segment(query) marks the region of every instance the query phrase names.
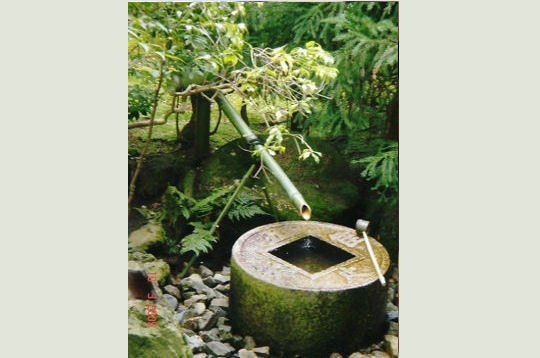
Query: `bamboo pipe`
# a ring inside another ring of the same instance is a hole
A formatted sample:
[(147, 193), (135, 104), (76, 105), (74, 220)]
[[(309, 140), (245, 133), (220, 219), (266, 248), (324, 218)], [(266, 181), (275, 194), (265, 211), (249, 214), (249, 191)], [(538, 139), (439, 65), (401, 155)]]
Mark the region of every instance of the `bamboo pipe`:
[(220, 91), (215, 97), (215, 99), (221, 109), (228, 117), (236, 129), (249, 144), (254, 146), (255, 149), (260, 150), (261, 148), (261, 160), (266, 166), (282, 187), (286, 192), (288, 196), (299, 211), (301, 217), (305, 220), (309, 220), (311, 217), (311, 208), (304, 199), (302, 195), (288, 177), (279, 165), (270, 154), (258, 138), (235, 110), (231, 104)]

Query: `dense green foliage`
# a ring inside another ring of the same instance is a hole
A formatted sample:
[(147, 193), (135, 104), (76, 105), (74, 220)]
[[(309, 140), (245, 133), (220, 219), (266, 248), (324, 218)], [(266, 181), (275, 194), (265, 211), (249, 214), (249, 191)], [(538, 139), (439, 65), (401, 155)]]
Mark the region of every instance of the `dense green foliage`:
[(334, 138), (340, 138), (353, 167), (358, 169), (360, 175), (373, 183), (373, 189), (379, 193), (381, 202), (393, 205), (397, 205), (398, 179), (397, 111), (398, 95), (398, 2), (321, 2), (317, 3), (268, 4), (251, 4), (247, 6), (247, 21), (254, 18), (260, 21), (255, 25), (249, 24), (248, 28), (258, 31), (257, 35), (250, 32), (249, 38), (262, 44), (271, 43), (270, 34), (279, 33), (278, 38), (288, 41), (289, 48), (307, 41), (315, 41), (324, 48), (332, 52), (339, 74), (334, 82), (329, 83), (323, 94), (329, 98), (320, 109), (303, 119), (302, 126), (304, 130), (309, 130)]
[(143, 116), (147, 116), (151, 112), (153, 95), (152, 91), (148, 88), (143, 86), (137, 85), (129, 86), (128, 93), (128, 120), (136, 120)]

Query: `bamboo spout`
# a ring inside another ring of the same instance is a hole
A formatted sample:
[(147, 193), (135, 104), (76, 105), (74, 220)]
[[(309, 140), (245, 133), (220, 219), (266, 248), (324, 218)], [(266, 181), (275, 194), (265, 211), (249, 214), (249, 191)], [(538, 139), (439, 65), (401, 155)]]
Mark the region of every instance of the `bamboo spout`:
[(282, 187), (286, 192), (291, 201), (298, 210), (301, 217), (305, 220), (309, 220), (311, 217), (311, 208), (304, 199), (302, 195), (288, 177), (279, 165), (265, 148), (257, 137), (234, 109), (230, 103), (222, 93), (218, 93), (215, 98), (216, 101), (220, 107), (230, 120), (237, 130), (248, 143), (254, 146), (257, 150), (261, 149), (261, 160), (266, 166)]

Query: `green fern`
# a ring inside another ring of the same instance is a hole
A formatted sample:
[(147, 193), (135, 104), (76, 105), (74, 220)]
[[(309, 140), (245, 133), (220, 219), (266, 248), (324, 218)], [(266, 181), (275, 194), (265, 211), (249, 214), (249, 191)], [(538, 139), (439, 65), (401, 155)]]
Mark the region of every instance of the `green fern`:
[(190, 222), (189, 224), (195, 228), (192, 233), (184, 237), (181, 241), (181, 245), (180, 254), (184, 254), (191, 251), (197, 256), (202, 253), (206, 253), (212, 248), (212, 244), (218, 241), (218, 237), (212, 234), (205, 226), (205, 225), (199, 222)]
[(372, 189), (380, 191), (382, 195), (380, 200), (386, 200), (387, 198), (391, 198), (393, 202), (397, 200), (398, 184), (398, 143), (392, 143), (386, 146), (381, 147), (377, 153), (360, 159), (354, 159), (350, 162), (354, 165), (357, 165), (363, 168), (361, 175), (368, 180), (374, 182)]
[(192, 208), (192, 211), (200, 215), (207, 215), (212, 212), (213, 209), (218, 208), (224, 206), (228, 196), (232, 193), (234, 187), (224, 187), (222, 188), (214, 189), (209, 196), (203, 199), (197, 201)]
[(251, 218), (257, 215), (269, 215), (256, 203), (263, 199), (261, 198), (250, 195), (242, 191), (238, 196), (227, 214), (229, 219), (232, 220), (238, 221)]

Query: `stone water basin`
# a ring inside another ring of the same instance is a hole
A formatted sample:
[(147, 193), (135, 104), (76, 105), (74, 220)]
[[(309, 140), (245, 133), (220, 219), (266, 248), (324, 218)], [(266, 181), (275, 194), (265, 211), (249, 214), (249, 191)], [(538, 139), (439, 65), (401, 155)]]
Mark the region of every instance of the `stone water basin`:
[[(270, 346), (273, 352), (289, 358), (297, 354), (308, 358), (327, 357), (333, 351), (351, 352), (382, 339), (385, 329), (385, 312), (387, 289), (381, 285), (376, 271), (371, 261), (363, 237), (358, 236), (355, 229), (329, 223), (313, 221), (286, 221), (260, 226), (245, 233), (236, 241), (232, 249), (230, 303), (232, 327), (240, 334), (253, 336), (257, 342)], [(370, 242), (382, 273), (386, 274), (390, 265), (389, 253), (378, 241), (370, 237)]]

